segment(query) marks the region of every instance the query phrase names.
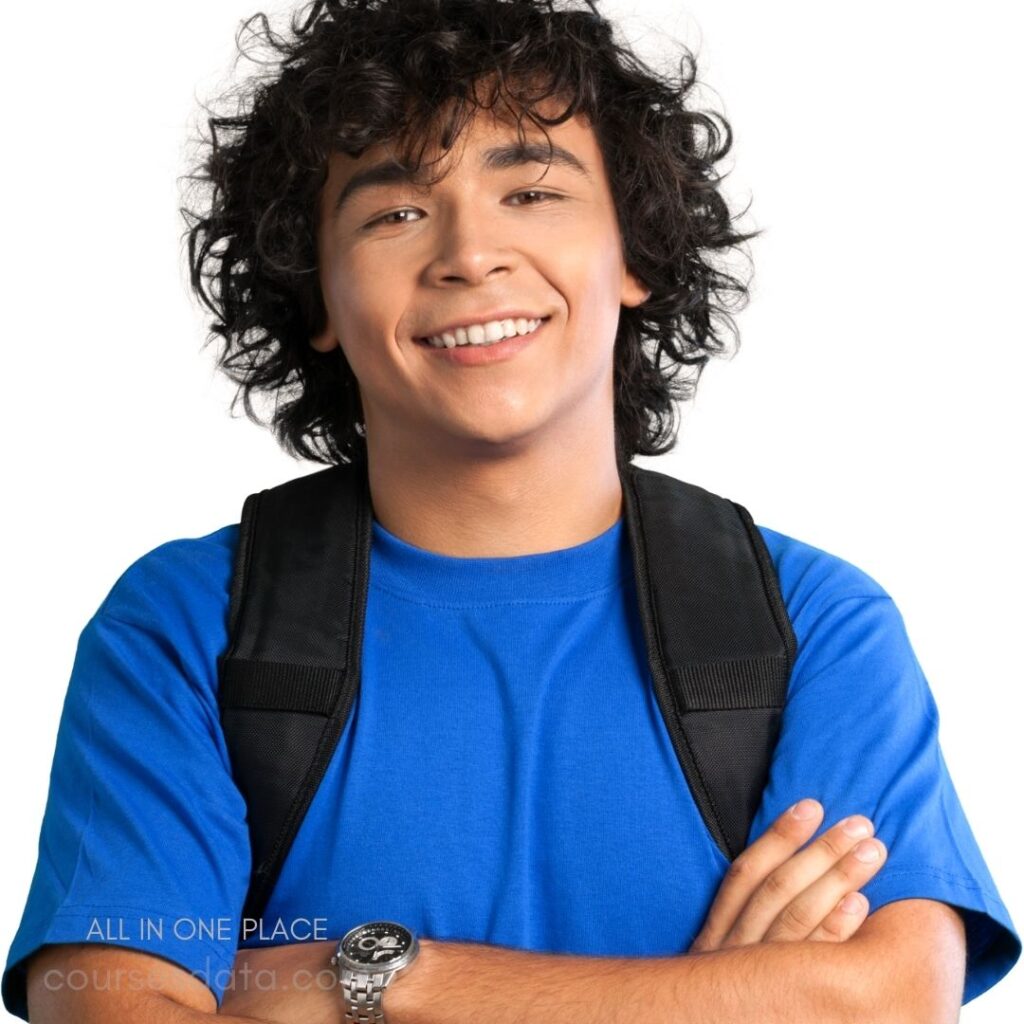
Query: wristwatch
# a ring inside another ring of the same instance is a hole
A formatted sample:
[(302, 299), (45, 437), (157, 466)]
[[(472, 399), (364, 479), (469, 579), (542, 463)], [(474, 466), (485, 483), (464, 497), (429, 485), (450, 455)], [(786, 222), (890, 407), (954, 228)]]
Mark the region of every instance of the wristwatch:
[(382, 1006), (382, 993), (395, 978), (406, 971), (419, 953), (418, 938), (407, 928), (392, 921), (375, 921), (360, 925), (348, 931), (339, 942), (335, 953), (329, 961), (337, 969), (346, 1005), (345, 1020), (362, 1024), (385, 1024), (386, 1020)]

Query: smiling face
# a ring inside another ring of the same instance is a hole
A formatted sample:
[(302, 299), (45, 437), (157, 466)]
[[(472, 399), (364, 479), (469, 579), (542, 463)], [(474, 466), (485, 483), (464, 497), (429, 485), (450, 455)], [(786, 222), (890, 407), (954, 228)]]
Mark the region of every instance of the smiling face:
[[(499, 118), (497, 109), (479, 109), (441, 165), (445, 176), (428, 190), (381, 170), (395, 152), (389, 144), (369, 148), (357, 159), (334, 152), (320, 200), (318, 243), (320, 279), (328, 325), (310, 344), (324, 353), (340, 344), (359, 385), (371, 460), (375, 448), (409, 453), (492, 455), (571, 438), (574, 444), (613, 444), (613, 350), (621, 305), (638, 306), (650, 293), (626, 270), (613, 200), (596, 136), (580, 116), (546, 130), (557, 153), (545, 173), (547, 143), (540, 129), (524, 121), (528, 152), (519, 151), (515, 121)], [(422, 339), (454, 326), (514, 318), (547, 318), (538, 330), (521, 339), (490, 347), (433, 348)]]

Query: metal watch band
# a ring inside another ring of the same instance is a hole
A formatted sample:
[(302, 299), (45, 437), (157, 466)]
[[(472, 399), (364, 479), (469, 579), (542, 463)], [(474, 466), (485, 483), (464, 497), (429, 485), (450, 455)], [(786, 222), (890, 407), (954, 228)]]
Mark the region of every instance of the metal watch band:
[(382, 1006), (382, 993), (385, 987), (383, 973), (369, 974), (359, 974), (346, 970), (341, 979), (346, 1001), (345, 1020), (359, 1024), (386, 1024)]

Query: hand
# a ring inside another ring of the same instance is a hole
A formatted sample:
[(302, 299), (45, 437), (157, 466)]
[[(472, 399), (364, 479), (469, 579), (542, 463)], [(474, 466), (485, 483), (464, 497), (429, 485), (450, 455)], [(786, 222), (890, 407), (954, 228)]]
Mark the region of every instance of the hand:
[[(762, 942), (807, 940), (841, 942), (851, 937), (867, 917), (868, 901), (858, 890), (873, 877), (885, 861), (887, 851), (882, 841), (871, 837), (874, 825), (864, 816), (854, 815), (836, 824), (804, 849), (800, 849), (820, 826), (824, 811), (819, 802), (805, 799), (779, 817), (765, 833), (734, 860), (721, 885), (702, 928), (688, 952), (698, 953)], [(876, 853), (875, 860), (861, 860), (857, 854)], [(798, 818), (794, 811), (810, 815)]]

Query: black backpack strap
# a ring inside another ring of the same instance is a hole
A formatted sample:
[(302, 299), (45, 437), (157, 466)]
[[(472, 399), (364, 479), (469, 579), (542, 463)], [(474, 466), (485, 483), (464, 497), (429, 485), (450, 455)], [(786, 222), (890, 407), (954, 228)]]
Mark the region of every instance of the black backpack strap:
[(333, 466), (249, 496), (244, 503), (231, 590), (228, 647), (219, 659), (221, 720), (235, 779), (246, 801), (253, 870), (242, 916), (252, 921), (261, 918), (284, 861), (341, 736), (358, 690), (369, 565), (372, 514), (364, 465)]
[[(363, 624), (368, 584), (372, 513), (365, 463), (332, 467), (249, 496), (244, 505), (231, 594), (228, 648), (219, 660), (222, 723), (235, 777), (247, 804), (253, 868), (243, 916), (260, 919), (299, 827), (340, 738), (358, 692)], [(662, 473), (627, 465), (623, 477), (624, 511), (633, 557), (640, 612), (656, 696), (679, 762), (708, 830), (729, 860), (743, 848), (767, 778), (797, 647), (768, 550), (747, 511), (738, 504)]]
[(735, 502), (664, 474), (630, 465), (623, 475), (624, 499), (641, 615), (656, 696), (675, 751), (700, 812), (719, 849), (730, 861), (743, 849), (767, 780), (796, 651), (796, 642), (771, 558), (763, 539), (747, 510)]

